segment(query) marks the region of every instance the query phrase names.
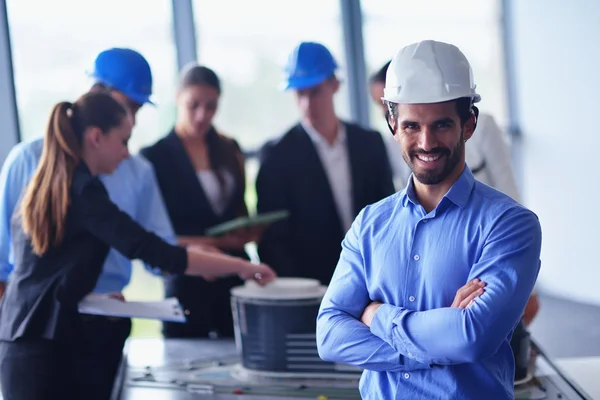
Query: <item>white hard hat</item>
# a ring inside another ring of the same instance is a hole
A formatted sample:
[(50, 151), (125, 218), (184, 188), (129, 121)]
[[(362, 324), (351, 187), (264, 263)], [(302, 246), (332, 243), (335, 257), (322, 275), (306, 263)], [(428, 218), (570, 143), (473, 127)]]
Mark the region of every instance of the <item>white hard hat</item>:
[(431, 40), (427, 40), (407, 46), (400, 50), (392, 60), (387, 72), (383, 100), (393, 103), (410, 104), (439, 103), (465, 97), (470, 97), (474, 103), (480, 101), (481, 97), (475, 91), (472, 70), (466, 57), (456, 46)]

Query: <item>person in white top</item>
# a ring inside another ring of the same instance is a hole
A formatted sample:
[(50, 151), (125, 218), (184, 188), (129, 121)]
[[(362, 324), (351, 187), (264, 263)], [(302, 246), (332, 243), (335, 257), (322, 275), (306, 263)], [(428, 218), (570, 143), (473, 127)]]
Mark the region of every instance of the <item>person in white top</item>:
[[(217, 74), (210, 68), (192, 63), (182, 70), (176, 99), (177, 107), (177, 118), (172, 131), (152, 145), (141, 150), (142, 155), (151, 162), (174, 230), (180, 243), (190, 245), (198, 244), (209, 245), (229, 254), (248, 259), (244, 249), (247, 242), (260, 240), (259, 229), (241, 229), (217, 237), (205, 236), (206, 230), (214, 226), (248, 214), (245, 198), (246, 179), (244, 155), (236, 140), (224, 134), (213, 124), (221, 96), (221, 82)], [(165, 278), (165, 296), (176, 297), (189, 312), (186, 324), (164, 322), (164, 337), (175, 338), (230, 338), (234, 336), (233, 315), (231, 311), (230, 289), (243, 283), (236, 276), (229, 276), (214, 280), (197, 277), (170, 276)]]
[[(504, 134), (492, 116), (481, 112), (477, 118), (477, 123), (475, 133), (470, 140), (466, 142), (466, 162), (476, 179), (510, 196), (516, 201), (520, 201), (520, 198), (512, 166), (508, 142)], [(369, 81), (370, 95), (375, 104), (380, 107), (386, 120), (388, 111), (387, 107), (382, 101), (387, 71), (390, 60), (370, 77)], [(394, 180), (398, 189), (403, 189), (409, 179), (411, 171), (400, 157), (395, 157), (390, 154), (391, 164), (393, 168)], [(536, 291), (531, 296), (524, 312), (523, 321), (526, 326), (530, 324), (539, 311), (539, 301)], [(397, 147), (395, 146), (387, 151), (397, 151)]]

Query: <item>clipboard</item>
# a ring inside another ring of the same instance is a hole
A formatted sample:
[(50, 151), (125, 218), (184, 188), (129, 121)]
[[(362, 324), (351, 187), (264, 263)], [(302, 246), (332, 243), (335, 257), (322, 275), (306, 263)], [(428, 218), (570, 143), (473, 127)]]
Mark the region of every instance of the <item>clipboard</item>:
[(249, 228), (255, 226), (263, 225), (276, 222), (288, 218), (290, 214), (288, 210), (281, 210), (277, 211), (269, 212), (252, 216), (240, 217), (234, 219), (214, 226), (209, 228), (205, 231), (205, 236), (219, 236), (241, 228)]
[(132, 302), (124, 301), (105, 295), (95, 294), (90, 294), (79, 303), (78, 308), (80, 314), (86, 314), (128, 318), (138, 318), (159, 320), (164, 321), (186, 323), (186, 312), (176, 298), (168, 298), (164, 300), (151, 302), (135, 301)]

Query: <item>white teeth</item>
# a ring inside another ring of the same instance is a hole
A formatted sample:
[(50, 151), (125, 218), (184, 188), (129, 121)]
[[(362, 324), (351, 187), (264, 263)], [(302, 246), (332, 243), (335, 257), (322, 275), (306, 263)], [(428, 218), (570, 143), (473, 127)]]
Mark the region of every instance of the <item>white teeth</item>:
[(421, 160), (427, 162), (431, 162), (436, 160), (440, 158), (441, 156), (441, 154), (437, 154), (432, 156), (427, 156), (420, 154), (418, 154), (417, 157)]

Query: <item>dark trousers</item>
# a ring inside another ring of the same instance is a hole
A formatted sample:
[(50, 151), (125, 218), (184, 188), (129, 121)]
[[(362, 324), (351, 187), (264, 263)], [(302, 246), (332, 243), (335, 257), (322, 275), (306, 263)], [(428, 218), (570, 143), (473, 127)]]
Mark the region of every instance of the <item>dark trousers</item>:
[(109, 400), (122, 354), (123, 346), (131, 328), (131, 321), (127, 319), (117, 319), (101, 317), (84, 316), (82, 328), (75, 340), (62, 343), (43, 339), (31, 338), (24, 338), (11, 342), (0, 342), (0, 383), (4, 400), (48, 400), (61, 399)]
[(131, 331), (131, 319), (109, 318), (97, 316), (83, 316), (83, 333), (80, 338), (79, 344), (78, 367), (83, 373), (81, 377), (83, 386), (92, 389), (86, 396), (86, 400), (109, 400), (122, 357), (124, 344)]
[(4, 400), (46, 400), (55, 399), (78, 400), (83, 398), (81, 390), (74, 366), (74, 352), (71, 346), (58, 344), (57, 342), (43, 339), (19, 339), (13, 342), (0, 342), (0, 383)]

